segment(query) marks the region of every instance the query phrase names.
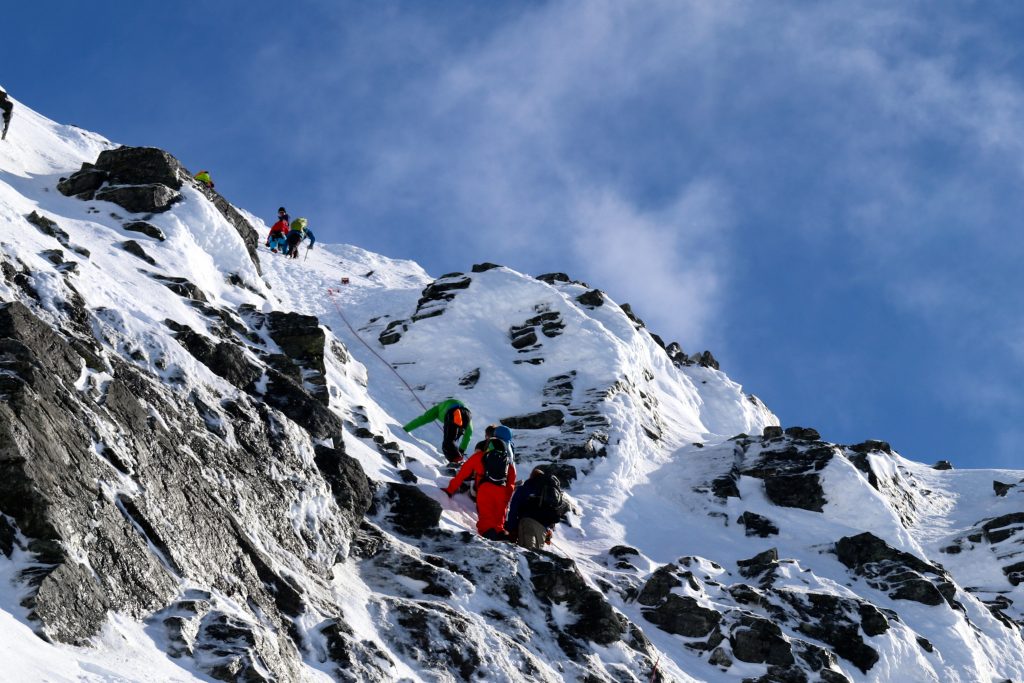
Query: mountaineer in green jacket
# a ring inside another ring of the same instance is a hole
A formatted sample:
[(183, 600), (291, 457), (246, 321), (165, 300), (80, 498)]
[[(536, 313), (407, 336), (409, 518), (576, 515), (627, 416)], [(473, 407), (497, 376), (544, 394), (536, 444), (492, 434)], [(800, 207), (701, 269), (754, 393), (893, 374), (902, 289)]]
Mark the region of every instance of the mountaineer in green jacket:
[[(450, 464), (457, 465), (463, 460), (466, 449), (470, 443), (473, 431), (470, 411), (462, 402), (455, 399), (448, 399), (429, 409), (423, 414), (402, 427), (404, 431), (410, 432), (432, 421), (441, 421), (443, 425), (442, 451)], [(456, 446), (456, 441), (461, 437), (461, 442)]]

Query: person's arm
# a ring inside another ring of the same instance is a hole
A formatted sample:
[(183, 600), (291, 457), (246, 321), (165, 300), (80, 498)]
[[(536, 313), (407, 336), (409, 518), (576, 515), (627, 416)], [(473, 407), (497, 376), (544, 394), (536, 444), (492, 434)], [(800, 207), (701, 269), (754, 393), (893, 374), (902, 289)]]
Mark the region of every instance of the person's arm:
[(428, 423), (437, 419), (438, 405), (435, 405), (420, 416), (411, 421), (402, 427), (405, 432), (410, 432)]
[(465, 462), (444, 490), (450, 496), (455, 494), (469, 476), (475, 472), (477, 468), (482, 462), (482, 452), (478, 451)]
[(316, 240), (315, 236), (312, 231), (307, 228), (306, 233), (308, 235), (309, 239), (309, 247), (310, 249), (314, 245)]
[(529, 483), (525, 482), (522, 486), (518, 487), (513, 494), (509, 503), (506, 524), (506, 528), (510, 530), (515, 530), (518, 526), (520, 510), (522, 504), (530, 494), (529, 490), (530, 488)]
[(465, 426), (464, 434), (461, 442), (460, 449), (464, 452), (468, 447), (470, 443), (473, 432), (472, 423), (471, 419)]

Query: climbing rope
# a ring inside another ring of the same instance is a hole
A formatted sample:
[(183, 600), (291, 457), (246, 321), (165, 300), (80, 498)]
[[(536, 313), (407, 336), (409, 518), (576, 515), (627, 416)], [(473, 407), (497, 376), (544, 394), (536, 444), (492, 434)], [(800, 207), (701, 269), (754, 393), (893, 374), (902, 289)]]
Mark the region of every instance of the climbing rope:
[(335, 309), (339, 316), (354, 336), (379, 360), (390, 369), (406, 388), (425, 413), (429, 409), (420, 399), (413, 388), (389, 362), (384, 358), (362, 338), (351, 324), (343, 313), (334, 296), (337, 291), (332, 288), (327, 288), (328, 295)]
[(650, 679), (650, 683), (654, 683), (656, 679), (658, 671), (658, 667), (660, 662), (660, 651), (655, 662)]

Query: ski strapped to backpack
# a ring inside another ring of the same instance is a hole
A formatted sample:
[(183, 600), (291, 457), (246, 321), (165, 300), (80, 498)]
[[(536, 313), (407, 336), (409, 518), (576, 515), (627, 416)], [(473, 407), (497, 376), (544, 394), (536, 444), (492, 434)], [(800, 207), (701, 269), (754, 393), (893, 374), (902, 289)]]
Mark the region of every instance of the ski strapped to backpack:
[(483, 455), (483, 481), (506, 487), (508, 480), (508, 470), (512, 460), (505, 443), (499, 439), (493, 438), (488, 441), (487, 448)]

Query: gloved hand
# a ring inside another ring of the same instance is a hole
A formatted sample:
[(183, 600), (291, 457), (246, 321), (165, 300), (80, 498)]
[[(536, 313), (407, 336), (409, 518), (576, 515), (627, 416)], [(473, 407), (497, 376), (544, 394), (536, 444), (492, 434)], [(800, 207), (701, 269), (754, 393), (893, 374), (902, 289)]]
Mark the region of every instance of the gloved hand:
[(446, 488), (442, 490), (445, 492), (443, 493), (447, 494), (448, 498), (450, 499), (454, 496), (454, 492), (450, 491), (450, 490)]
[(550, 529), (546, 531), (545, 538), (545, 544), (550, 544), (552, 543), (552, 539), (553, 533)]
[(270, 242), (269, 239), (265, 242), (265, 246), (269, 247), (270, 246)]
[(308, 247), (308, 250), (312, 250), (313, 249), (313, 245), (311, 243)]

